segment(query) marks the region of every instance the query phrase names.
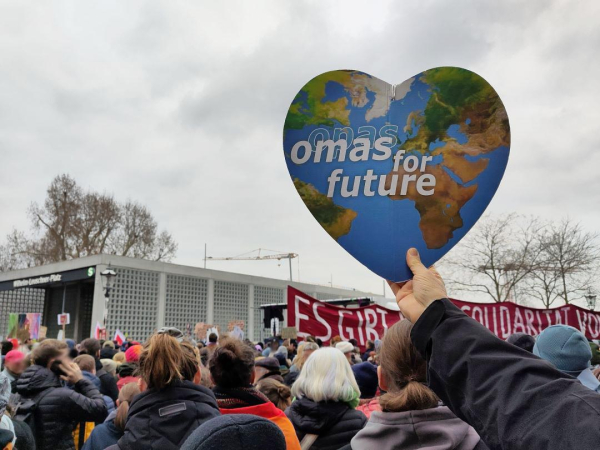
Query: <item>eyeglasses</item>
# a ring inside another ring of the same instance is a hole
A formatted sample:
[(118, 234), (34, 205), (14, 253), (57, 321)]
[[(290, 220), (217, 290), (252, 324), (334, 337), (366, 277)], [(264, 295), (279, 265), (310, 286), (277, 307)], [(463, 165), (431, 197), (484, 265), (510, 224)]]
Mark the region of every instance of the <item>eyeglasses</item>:
[(182, 332), (178, 329), (174, 327), (162, 327), (155, 333), (158, 334), (166, 334), (176, 339), (180, 343), (184, 340), (184, 336)]

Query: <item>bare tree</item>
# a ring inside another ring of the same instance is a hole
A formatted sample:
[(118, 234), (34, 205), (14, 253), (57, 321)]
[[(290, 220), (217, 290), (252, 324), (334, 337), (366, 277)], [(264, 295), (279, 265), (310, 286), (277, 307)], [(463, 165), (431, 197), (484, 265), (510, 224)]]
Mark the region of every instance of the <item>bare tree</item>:
[(585, 232), (579, 223), (574, 223), (567, 218), (558, 223), (551, 223), (540, 237), (539, 242), (541, 257), (540, 268), (536, 271), (535, 276), (539, 292), (541, 287), (543, 292), (547, 292), (545, 296), (545, 305), (551, 299), (561, 298), (565, 304), (582, 297), (587, 290), (592, 287), (595, 280), (595, 269), (600, 259), (600, 249), (598, 245), (598, 233)]
[(32, 225), (31, 237), (20, 231), (13, 231), (7, 238), (6, 243), (0, 246), (0, 270), (12, 270), (18, 268), (66, 260), (95, 254), (106, 253), (165, 261), (169, 261), (176, 255), (177, 245), (170, 234), (165, 231), (159, 233), (157, 224), (153, 216), (145, 206), (130, 201), (122, 205), (118, 204), (111, 195), (85, 191), (69, 175), (60, 175), (54, 179), (47, 190), (46, 198), (42, 204), (33, 203), (28, 210)]
[(445, 259), (445, 265), (451, 269), (452, 274), (448, 283), (459, 291), (479, 292), (488, 295), (495, 302), (514, 300), (517, 286), (533, 271), (539, 259), (539, 249), (535, 244), (535, 240), (538, 233), (543, 226), (538, 219), (524, 217), (514, 214), (510, 214), (498, 218), (490, 216), (483, 218), (460, 243), (455, 251)]

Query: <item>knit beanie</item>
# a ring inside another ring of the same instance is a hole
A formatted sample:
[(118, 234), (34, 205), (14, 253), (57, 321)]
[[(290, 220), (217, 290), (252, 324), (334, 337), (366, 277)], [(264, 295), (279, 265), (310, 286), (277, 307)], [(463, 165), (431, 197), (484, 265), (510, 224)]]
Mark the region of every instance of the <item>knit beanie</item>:
[(138, 363), (140, 355), (142, 350), (142, 346), (138, 344), (137, 345), (133, 345), (128, 348), (125, 353), (126, 361), (131, 363), (132, 362)]
[(352, 370), (361, 393), (360, 398), (363, 399), (369, 399), (375, 397), (378, 386), (377, 367), (373, 364), (369, 362), (364, 362), (352, 366)]
[(344, 341), (337, 343), (335, 348), (343, 352), (342, 353), (346, 354), (354, 351), (354, 347), (351, 343)]
[(216, 417), (205, 422), (190, 435), (181, 448), (181, 450), (243, 449), (248, 450), (286, 450), (286, 444), (285, 438), (279, 427), (269, 420), (254, 415), (244, 414), (230, 414)]
[(523, 349), (531, 353), (535, 344), (535, 338), (532, 336), (525, 333), (514, 333), (508, 337), (506, 341), (511, 344)]
[(577, 377), (584, 369), (589, 368), (592, 355), (588, 342), (584, 335), (574, 327), (563, 325), (553, 325), (542, 331), (537, 338), (535, 345), (533, 349), (533, 354), (552, 363), (558, 369), (566, 373)]

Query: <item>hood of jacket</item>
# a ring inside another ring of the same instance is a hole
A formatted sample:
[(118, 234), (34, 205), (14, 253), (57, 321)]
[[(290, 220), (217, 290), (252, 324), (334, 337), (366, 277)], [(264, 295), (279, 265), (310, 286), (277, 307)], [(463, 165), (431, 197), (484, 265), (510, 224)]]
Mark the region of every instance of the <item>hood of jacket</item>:
[(285, 412), (293, 424), (295, 429), (305, 434), (322, 434), (328, 431), (334, 425), (339, 422), (342, 417), (350, 408), (346, 403), (338, 402), (315, 402), (305, 397), (295, 400)]
[(62, 387), (61, 381), (57, 375), (47, 368), (37, 365), (32, 365), (23, 372), (21, 376), (17, 381), (17, 392), (23, 396), (30, 397), (50, 387)]
[(384, 412), (376, 411), (372, 412), (369, 422), (351, 441), (352, 449), (359, 449), (376, 448), (380, 450), (388, 450), (400, 448), (404, 450), (430, 449), (441, 450), (472, 450), (478, 445), (480, 438), (473, 428), (458, 418), (445, 406), (430, 409), (404, 412)]
[(211, 390), (188, 381), (179, 381), (161, 390), (150, 389), (136, 396), (130, 406), (127, 418), (125, 434), (119, 441), (119, 447), (123, 450), (146, 449), (157, 449), (164, 450), (179, 449), (190, 434), (199, 426), (206, 421), (220, 414), (216, 399)]

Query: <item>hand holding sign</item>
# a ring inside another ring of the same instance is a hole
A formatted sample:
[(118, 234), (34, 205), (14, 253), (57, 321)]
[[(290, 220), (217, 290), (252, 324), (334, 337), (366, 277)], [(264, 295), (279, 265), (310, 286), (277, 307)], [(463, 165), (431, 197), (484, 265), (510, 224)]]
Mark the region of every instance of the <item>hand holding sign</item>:
[(342, 247), (374, 272), (388, 280), (402, 281), (412, 276), (403, 256), (410, 247), (417, 247), (425, 266), (432, 265), (454, 246), (476, 222), (492, 199), (504, 172), (509, 155), (510, 133), (507, 115), (499, 96), (483, 78), (468, 70), (452, 67), (440, 67), (423, 72), (396, 86), (359, 71), (333, 71), (317, 76), (302, 88), (289, 108), (284, 127), (284, 153), (289, 172), (300, 197), (318, 222)]
[(436, 300), (447, 298), (447, 294), (443, 280), (434, 267), (428, 269), (422, 264), (418, 253), (416, 249), (410, 248), (406, 256), (408, 265), (414, 275), (412, 280), (400, 284), (388, 281), (388, 283), (394, 294), (398, 305), (404, 317), (414, 324), (429, 305)]

